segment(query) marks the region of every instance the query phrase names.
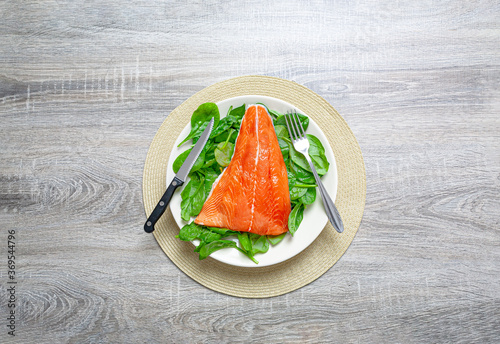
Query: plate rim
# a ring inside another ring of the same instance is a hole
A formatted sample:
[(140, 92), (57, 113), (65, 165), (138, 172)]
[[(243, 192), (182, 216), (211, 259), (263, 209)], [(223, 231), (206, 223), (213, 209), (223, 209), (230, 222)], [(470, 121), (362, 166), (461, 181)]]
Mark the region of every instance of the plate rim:
[[(248, 94), (223, 99), (219, 101), (215, 102), (219, 108), (221, 103), (237, 101), (250, 98), (257, 98), (265, 101), (259, 101), (271, 109), (273, 108), (265, 103), (266, 99), (272, 101), (276, 101), (300, 113), (306, 114), (313, 125), (320, 134), (313, 134), (322, 137), (318, 137), (325, 148), (327, 155), (331, 155), (328, 160), (330, 164), (328, 173), (330, 174), (334, 169), (334, 178), (333, 185), (334, 193), (329, 188), (329, 193), (334, 203), (338, 193), (338, 167), (334, 152), (327, 137), (321, 128), (311, 116), (296, 106), (280, 98), (255, 94)], [(323, 222), (316, 227), (320, 228), (309, 243), (293, 253), (272, 263), (263, 263), (256, 264), (246, 257), (243, 265), (236, 262), (231, 262), (227, 260), (221, 259), (221, 255), (226, 249), (214, 252), (210, 257), (220, 262), (234, 267), (243, 268), (255, 268), (272, 266), (286, 261), (294, 257), (302, 252), (306, 249), (314, 242), (324, 229), (328, 223), (328, 219), (325, 212)], [(174, 157), (174, 151), (182, 148), (177, 146), (183, 136), (184, 131), (189, 132), (190, 122), (188, 122), (179, 135), (175, 140), (167, 162), (166, 181), (168, 185), (175, 174), (172, 169), (173, 162), (177, 156)], [(179, 230), (182, 226), (179, 223), (176, 215), (169, 205), (170, 211)], [(246, 107), (259, 102), (253, 102), (241, 101)], [(320, 195), (317, 194), (315, 203), (321, 203), (321, 207), (323, 207)], [(220, 118), (226, 117), (227, 112), (220, 111)], [(183, 189), (189, 180), (188, 176), (186, 181), (179, 191)], [(180, 191), (176, 194), (180, 197)], [(195, 245), (195, 241), (190, 243)], [(256, 256), (258, 260), (260, 254)]]

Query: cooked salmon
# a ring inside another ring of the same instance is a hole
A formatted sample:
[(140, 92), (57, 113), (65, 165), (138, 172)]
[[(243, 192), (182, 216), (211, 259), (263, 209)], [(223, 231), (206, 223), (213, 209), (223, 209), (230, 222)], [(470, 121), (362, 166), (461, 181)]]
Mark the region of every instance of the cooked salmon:
[(288, 231), (288, 219), (291, 209), (287, 172), (285, 164), (274, 129), (272, 120), (264, 105), (251, 105), (247, 109), (242, 121), (233, 156), (230, 163), (213, 185), (211, 192), (194, 222), (204, 226), (226, 228), (236, 231), (249, 232), (261, 235), (278, 235)]

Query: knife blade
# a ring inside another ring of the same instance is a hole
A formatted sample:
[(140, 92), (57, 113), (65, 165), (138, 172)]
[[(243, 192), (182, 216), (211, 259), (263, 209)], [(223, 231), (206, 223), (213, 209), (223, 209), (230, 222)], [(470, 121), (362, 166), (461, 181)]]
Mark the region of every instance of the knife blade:
[(183, 185), (190, 171), (206, 144), (213, 128), (214, 123), (214, 119), (212, 118), (197, 142), (176, 174), (162, 197), (145, 223), (144, 228), (145, 232), (151, 233), (155, 230), (154, 226), (165, 211), (175, 191), (179, 186)]

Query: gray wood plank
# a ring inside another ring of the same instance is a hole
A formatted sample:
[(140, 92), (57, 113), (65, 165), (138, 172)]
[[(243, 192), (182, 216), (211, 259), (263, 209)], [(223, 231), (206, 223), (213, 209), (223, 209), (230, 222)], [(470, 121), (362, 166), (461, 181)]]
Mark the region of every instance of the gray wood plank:
[[(68, 2), (0, 2), (0, 221), (2, 233), (0, 283), (1, 342), (36, 343), (266, 343), (357, 343), (500, 342), (500, 96), (500, 5), (494, 1), (400, 2), (252, 1), (240, 2)], [(252, 300), (231, 297), (208, 290), (179, 271), (165, 256), (152, 236), (143, 235), (142, 170), (148, 147), (156, 131), (170, 111), (199, 90), (221, 80), (247, 74), (263, 74), (296, 81), (321, 95), (343, 115), (358, 139), (364, 155), (367, 174), (367, 202), (363, 221), (353, 244), (337, 264), (321, 278), (300, 290), (272, 299)], [(16, 338), (7, 335), (7, 230), (16, 229), (17, 317)]]

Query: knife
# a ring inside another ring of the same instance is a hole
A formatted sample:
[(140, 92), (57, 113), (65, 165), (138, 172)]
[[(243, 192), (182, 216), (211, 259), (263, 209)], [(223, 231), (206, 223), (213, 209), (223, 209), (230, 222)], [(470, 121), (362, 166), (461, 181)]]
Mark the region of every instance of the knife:
[(179, 186), (183, 185), (191, 169), (207, 142), (213, 128), (214, 119), (212, 118), (195, 145), (180, 168), (157, 205), (147, 220), (144, 226), (145, 232), (150, 233), (154, 231), (154, 226), (165, 211), (175, 191)]

